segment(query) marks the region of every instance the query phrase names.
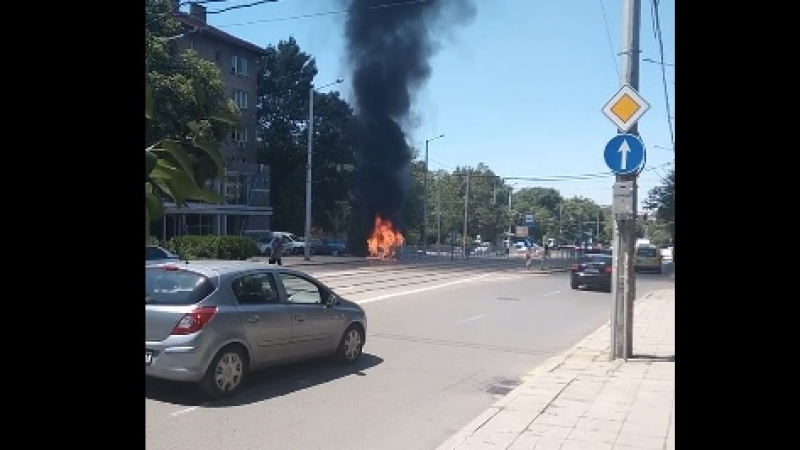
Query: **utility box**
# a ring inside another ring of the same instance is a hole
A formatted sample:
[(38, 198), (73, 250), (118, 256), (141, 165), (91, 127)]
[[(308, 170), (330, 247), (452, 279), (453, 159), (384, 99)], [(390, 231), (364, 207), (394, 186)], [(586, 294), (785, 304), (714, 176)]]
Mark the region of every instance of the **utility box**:
[(631, 220), (635, 218), (634, 189), (635, 185), (633, 181), (625, 181), (621, 182), (616, 182), (613, 186), (613, 194), (612, 209), (616, 220)]

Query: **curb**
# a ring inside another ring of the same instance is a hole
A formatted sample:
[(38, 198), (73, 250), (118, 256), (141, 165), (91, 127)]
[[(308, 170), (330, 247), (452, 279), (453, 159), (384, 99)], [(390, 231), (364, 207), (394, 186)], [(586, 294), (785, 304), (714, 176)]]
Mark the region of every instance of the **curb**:
[[(543, 373), (551, 372), (562, 364), (580, 348), (589, 337), (610, 328), (610, 319), (593, 331), (587, 334), (575, 344), (560, 354), (549, 358), (521, 377), (522, 383), (497, 401), (440, 445), (435, 450), (455, 450), (472, 435), (515, 399), (528, 387), (528, 382), (533, 378)], [(649, 292), (636, 299), (635, 303), (650, 298), (663, 291), (671, 289), (667, 288)], [(601, 349), (596, 356), (603, 354)]]

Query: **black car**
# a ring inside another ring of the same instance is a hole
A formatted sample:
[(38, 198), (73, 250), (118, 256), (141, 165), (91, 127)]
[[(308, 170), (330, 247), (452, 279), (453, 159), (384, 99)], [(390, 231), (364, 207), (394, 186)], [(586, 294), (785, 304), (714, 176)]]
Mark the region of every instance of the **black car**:
[(594, 253), (582, 256), (578, 264), (571, 266), (570, 281), (570, 285), (572, 289), (577, 289), (581, 286), (588, 288), (593, 288), (602, 290), (606, 292), (611, 292), (612, 288), (611, 278), (612, 276), (612, 255), (608, 254)]

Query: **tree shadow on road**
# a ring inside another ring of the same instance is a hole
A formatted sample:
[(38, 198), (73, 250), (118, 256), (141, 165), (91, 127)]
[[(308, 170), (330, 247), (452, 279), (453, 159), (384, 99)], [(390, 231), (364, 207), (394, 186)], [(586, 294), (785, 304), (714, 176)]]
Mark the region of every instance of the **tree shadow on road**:
[(201, 406), (205, 408), (213, 408), (245, 405), (285, 395), (351, 375), (366, 376), (366, 371), (382, 363), (384, 359), (364, 352), (356, 363), (348, 365), (337, 364), (326, 358), (312, 360), (250, 373), (248, 380), (240, 393), (234, 398), (206, 403), (194, 385), (186, 383), (176, 383), (152, 379), (145, 379), (145, 397), (157, 401), (185, 406)]

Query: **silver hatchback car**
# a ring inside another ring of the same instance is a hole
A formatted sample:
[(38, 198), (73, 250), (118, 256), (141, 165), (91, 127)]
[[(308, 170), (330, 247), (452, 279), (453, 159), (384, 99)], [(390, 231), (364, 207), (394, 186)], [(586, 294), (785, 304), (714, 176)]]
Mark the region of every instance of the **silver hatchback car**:
[(352, 363), (360, 357), (365, 342), (367, 321), (364, 310), (358, 305), (342, 298), (310, 275), (289, 268), (248, 261), (217, 261), (202, 260), (163, 263), (146, 267), (145, 338), (145, 376), (177, 381), (197, 383), (206, 395), (216, 398), (232, 395), (240, 388), (249, 371), (315, 357), (334, 355), (343, 362)]

